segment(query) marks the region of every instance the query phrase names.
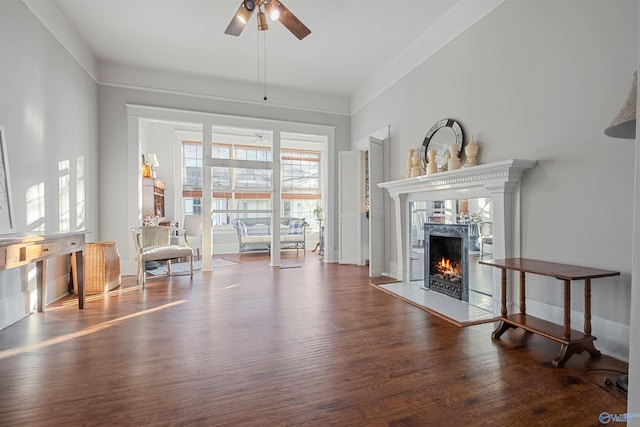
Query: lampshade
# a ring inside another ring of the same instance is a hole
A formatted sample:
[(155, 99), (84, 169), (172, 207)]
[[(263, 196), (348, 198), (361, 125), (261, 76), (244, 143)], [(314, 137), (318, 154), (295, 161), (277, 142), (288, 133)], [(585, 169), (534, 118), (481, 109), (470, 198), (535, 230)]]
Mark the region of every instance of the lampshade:
[(150, 153), (149, 153), (147, 157), (148, 157), (148, 161), (151, 166), (154, 167), (159, 167), (160, 165), (157, 158), (156, 154)]
[(618, 138), (634, 139), (636, 136), (636, 113), (637, 91), (637, 70), (634, 74), (631, 89), (622, 108), (617, 116), (614, 118), (609, 127), (604, 130), (605, 135)]

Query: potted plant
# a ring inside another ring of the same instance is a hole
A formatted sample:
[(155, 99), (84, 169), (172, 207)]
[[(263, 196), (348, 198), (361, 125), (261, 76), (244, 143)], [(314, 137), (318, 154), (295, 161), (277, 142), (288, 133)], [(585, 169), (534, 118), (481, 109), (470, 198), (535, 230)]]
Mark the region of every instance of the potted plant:
[(323, 209), (320, 205), (317, 205), (313, 211), (313, 213), (317, 220), (318, 219), (322, 219)]

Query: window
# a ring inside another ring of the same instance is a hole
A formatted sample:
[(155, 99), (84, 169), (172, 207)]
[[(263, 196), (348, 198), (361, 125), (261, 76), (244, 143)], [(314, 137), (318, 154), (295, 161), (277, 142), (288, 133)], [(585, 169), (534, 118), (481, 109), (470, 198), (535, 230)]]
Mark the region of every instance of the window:
[(203, 152), (201, 143), (189, 142), (183, 142), (183, 185), (183, 197), (185, 192), (197, 192), (201, 195), (203, 179), (202, 170), (202, 166)]
[[(232, 189), (231, 182), (231, 172), (230, 168), (216, 167), (212, 167), (212, 187), (214, 191), (219, 190), (225, 190), (229, 191)], [(231, 159), (231, 153), (232, 147), (231, 145), (213, 144), (212, 149), (212, 157), (220, 159)]]
[(201, 205), (202, 198), (187, 197), (183, 197), (184, 205), (185, 215), (202, 215), (202, 203)]
[(309, 219), (314, 217), (313, 211), (319, 206), (321, 206), (320, 167), (321, 153), (317, 151), (299, 150), (286, 149), (282, 151), (282, 182), (283, 216), (305, 218)]
[[(282, 216), (312, 218), (314, 209), (321, 205), (320, 170), (321, 153), (319, 151), (287, 149), (281, 151), (282, 183)], [(260, 169), (213, 167), (211, 172), (212, 176), (212, 209), (217, 211), (224, 210), (272, 210), (271, 195), (273, 187), (273, 171), (266, 169)], [(202, 214), (202, 161), (203, 155), (202, 142), (183, 141), (183, 188), (182, 195), (185, 214)], [(274, 155), (269, 147), (254, 147), (246, 144), (242, 145), (226, 144), (214, 142), (212, 148), (212, 157), (222, 159), (250, 160), (255, 161), (272, 161)], [(230, 215), (223, 213), (212, 214), (213, 225), (229, 225)], [(264, 214), (245, 213), (239, 216), (264, 216)]]

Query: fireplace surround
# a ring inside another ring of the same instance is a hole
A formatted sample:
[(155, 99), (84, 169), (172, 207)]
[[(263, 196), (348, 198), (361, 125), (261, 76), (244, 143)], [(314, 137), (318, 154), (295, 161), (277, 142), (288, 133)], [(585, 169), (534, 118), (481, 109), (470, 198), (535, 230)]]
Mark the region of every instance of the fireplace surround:
[[(394, 202), (392, 211), (391, 226), (395, 228), (392, 233), (396, 235), (391, 244), (389, 275), (397, 280), (409, 282), (411, 243), (410, 212), (409, 203), (413, 201), (432, 200), (453, 200), (477, 198), (491, 198), (493, 205), (493, 251), (495, 259), (520, 256), (520, 185), (523, 174), (535, 165), (536, 161), (517, 159), (512, 159), (444, 172), (380, 183), (380, 187), (386, 189)], [(494, 297), (493, 306), (494, 315), (500, 313), (500, 302)], [(500, 295), (498, 283), (494, 283), (494, 295)]]

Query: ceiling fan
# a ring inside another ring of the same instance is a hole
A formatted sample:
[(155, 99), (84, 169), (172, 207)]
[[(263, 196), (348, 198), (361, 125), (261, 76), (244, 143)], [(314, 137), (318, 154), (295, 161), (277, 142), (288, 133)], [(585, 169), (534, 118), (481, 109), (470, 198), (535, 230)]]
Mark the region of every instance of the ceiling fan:
[(243, 0), (240, 6), (225, 31), (228, 35), (239, 36), (253, 13), (254, 9), (258, 7), (257, 21), (258, 19), (258, 30), (263, 31), (268, 29), (266, 17), (262, 9), (263, 5), (272, 20), (278, 20), (299, 39), (301, 40), (312, 32), (278, 0)]

